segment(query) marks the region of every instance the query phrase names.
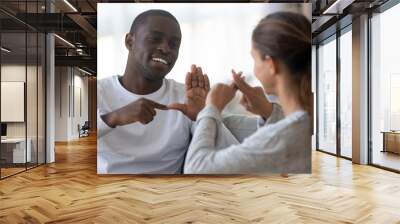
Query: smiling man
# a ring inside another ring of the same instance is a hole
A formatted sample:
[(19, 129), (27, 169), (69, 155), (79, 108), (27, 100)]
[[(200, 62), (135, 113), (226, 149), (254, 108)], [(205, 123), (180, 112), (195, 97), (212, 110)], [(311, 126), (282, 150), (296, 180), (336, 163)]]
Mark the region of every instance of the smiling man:
[[(181, 32), (179, 24), (174, 16), (164, 10), (149, 10), (138, 15), (133, 22), (130, 30), (125, 39), (125, 45), (129, 52), (126, 68), (123, 76), (114, 76), (98, 81), (98, 159), (97, 170), (99, 174), (105, 174), (112, 173), (116, 174), (145, 173), (170, 174), (181, 173), (184, 157), (189, 144), (192, 121), (196, 119), (197, 114), (204, 106), (205, 97), (209, 89), (209, 83), (207, 75), (202, 74), (201, 68), (193, 66), (186, 76), (186, 86), (164, 77), (172, 70), (177, 59), (181, 40)], [(180, 109), (183, 113), (168, 108)], [(174, 103), (186, 101), (185, 104)]]

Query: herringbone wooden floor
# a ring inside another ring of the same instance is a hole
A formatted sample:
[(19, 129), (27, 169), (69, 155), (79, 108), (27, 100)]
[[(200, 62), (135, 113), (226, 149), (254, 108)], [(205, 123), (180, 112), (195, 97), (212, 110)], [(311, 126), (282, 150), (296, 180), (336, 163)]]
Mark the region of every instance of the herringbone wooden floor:
[(4, 180), (0, 181), (0, 223), (180, 223), (373, 223), (400, 223), (400, 175), (368, 166), (353, 165), (351, 162), (318, 152), (313, 153), (313, 175), (291, 175), (287, 178), (277, 176), (253, 176), (249, 175), (233, 176), (133, 176), (126, 175), (112, 176), (97, 176), (96, 171), (96, 141), (94, 137), (66, 144), (58, 144), (56, 148), (56, 163), (40, 167)]

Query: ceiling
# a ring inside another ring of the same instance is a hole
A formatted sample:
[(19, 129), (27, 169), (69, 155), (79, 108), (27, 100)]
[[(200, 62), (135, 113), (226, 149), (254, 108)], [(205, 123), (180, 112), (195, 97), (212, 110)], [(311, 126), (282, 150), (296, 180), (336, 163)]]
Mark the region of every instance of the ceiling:
[(97, 49), (96, 45), (97, 9), (96, 4), (100, 1), (88, 0), (69, 0), (70, 7), (64, 0), (47, 0), (47, 6), (45, 1), (29, 0), (25, 1), (11, 0), (0, 0), (0, 24), (2, 32), (1, 39), (2, 46), (13, 50), (9, 53), (2, 52), (2, 60), (7, 62), (18, 63), (19, 61), (25, 62), (25, 54), (28, 59), (36, 57), (38, 51), (44, 49), (44, 44), (38, 44), (36, 34), (46, 32), (53, 32), (58, 35), (55, 38), (55, 60), (56, 66), (78, 66), (88, 71), (93, 74), (96, 74), (96, 65)]

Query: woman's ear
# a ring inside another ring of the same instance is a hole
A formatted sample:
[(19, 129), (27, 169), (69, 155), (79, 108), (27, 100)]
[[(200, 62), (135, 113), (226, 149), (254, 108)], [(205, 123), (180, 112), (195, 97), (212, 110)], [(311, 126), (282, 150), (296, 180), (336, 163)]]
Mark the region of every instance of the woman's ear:
[(125, 41), (125, 45), (126, 47), (129, 51), (133, 49), (135, 39), (133, 34), (129, 33), (127, 35), (126, 33)]
[(279, 71), (279, 65), (278, 61), (274, 58), (273, 58), (270, 56), (265, 56), (264, 61), (264, 63), (266, 63), (268, 70), (269, 73), (274, 75), (275, 73), (276, 75)]

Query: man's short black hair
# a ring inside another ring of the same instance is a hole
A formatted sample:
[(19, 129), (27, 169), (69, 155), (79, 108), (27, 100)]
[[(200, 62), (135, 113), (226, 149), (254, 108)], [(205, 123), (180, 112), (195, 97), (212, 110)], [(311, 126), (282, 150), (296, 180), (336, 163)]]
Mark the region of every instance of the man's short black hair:
[(176, 22), (178, 25), (179, 27), (179, 24), (176, 18), (170, 13), (164, 10), (156, 9), (152, 9), (154, 10), (150, 10), (143, 12), (136, 17), (133, 22), (131, 26), (130, 33), (135, 33), (139, 26), (143, 24), (148, 17), (155, 16), (161, 16), (169, 18)]

